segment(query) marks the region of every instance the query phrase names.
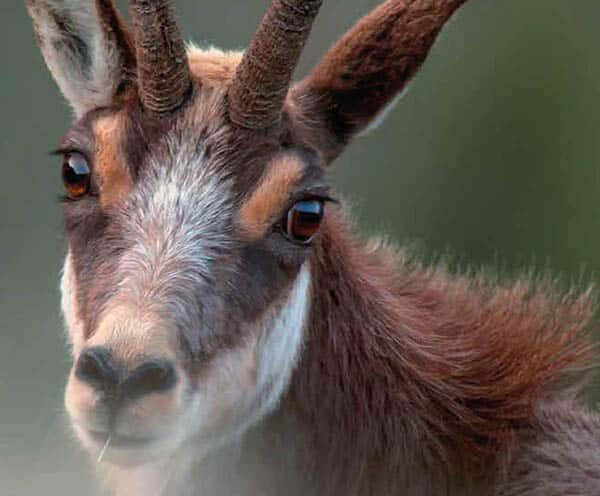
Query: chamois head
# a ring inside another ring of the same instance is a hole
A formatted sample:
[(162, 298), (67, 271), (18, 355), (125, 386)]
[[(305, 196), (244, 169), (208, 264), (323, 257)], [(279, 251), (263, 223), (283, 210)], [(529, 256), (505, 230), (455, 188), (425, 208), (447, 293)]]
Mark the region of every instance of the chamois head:
[(75, 361), (66, 390), (66, 406), (77, 434), (90, 451), (98, 453), (110, 438), (105, 458), (114, 464), (136, 463), (170, 454), (192, 438), (207, 450), (238, 434), (272, 410), (284, 394), (301, 350), (311, 295), (311, 263), (329, 219), (325, 207), (330, 198), (324, 170), (351, 138), (371, 124), (415, 73), (446, 20), (464, 0), (389, 0), (360, 22), (303, 81), (290, 87), (291, 77), (322, 0), (273, 0), (248, 50), (243, 54), (186, 49), (168, 0), (129, 0), (133, 28), (128, 29), (110, 0), (26, 0), (45, 61), (78, 118), (59, 147), (66, 192), (64, 210), (68, 249), (62, 284), (63, 308)]

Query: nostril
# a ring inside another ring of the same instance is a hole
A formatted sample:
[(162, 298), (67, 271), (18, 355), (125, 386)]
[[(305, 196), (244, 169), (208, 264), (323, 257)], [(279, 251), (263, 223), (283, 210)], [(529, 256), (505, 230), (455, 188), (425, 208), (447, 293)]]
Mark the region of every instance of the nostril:
[(161, 360), (152, 360), (144, 363), (134, 370), (125, 380), (122, 385), (123, 392), (131, 397), (143, 396), (153, 393), (163, 393), (168, 391), (175, 387), (177, 380), (177, 375), (174, 367), (170, 362)]
[(109, 350), (103, 347), (94, 347), (83, 351), (78, 360), (75, 371), (76, 377), (81, 381), (90, 385), (96, 389), (116, 395), (124, 400), (135, 398), (153, 393), (161, 393), (166, 392), (175, 387), (177, 380), (176, 368), (167, 360), (149, 360), (143, 363), (127, 375), (125, 368), (118, 368), (114, 359)]
[(81, 354), (78, 360), (75, 374), (78, 379), (98, 389), (107, 390), (116, 387), (119, 381), (119, 376), (117, 368), (113, 365), (110, 350), (100, 347), (95, 347), (86, 350)]

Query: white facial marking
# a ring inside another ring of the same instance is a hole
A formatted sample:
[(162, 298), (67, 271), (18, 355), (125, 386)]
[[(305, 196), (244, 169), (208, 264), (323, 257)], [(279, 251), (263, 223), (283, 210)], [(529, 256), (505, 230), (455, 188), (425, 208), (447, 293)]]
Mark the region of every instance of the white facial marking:
[(198, 479), (209, 494), (215, 487), (215, 475), (223, 473), (218, 451), (228, 445), (225, 452), (235, 451), (236, 443), (247, 429), (258, 422), (276, 408), (288, 387), (302, 348), (306, 323), (310, 308), (310, 268), (306, 263), (300, 271), (284, 303), (264, 318), (256, 330), (258, 334), (238, 350), (225, 353), (211, 364), (211, 369), (204, 380), (204, 386), (190, 398), (191, 403), (186, 412), (178, 421), (178, 435), (182, 445), (175, 451), (166, 450), (163, 457), (145, 465), (137, 466), (106, 466), (106, 482), (118, 496), (165, 496), (173, 494), (198, 494)]
[(119, 265), (119, 293), (146, 311), (153, 311), (169, 315), (178, 328), (194, 330), (206, 323), (198, 321), (196, 300), (198, 288), (213, 283), (214, 269), (219, 256), (229, 248), (232, 237), (232, 202), (229, 182), (220, 178), (215, 172), (204, 167), (204, 158), (191, 146), (180, 146), (173, 143), (172, 148), (177, 150), (171, 168), (156, 162), (148, 164), (148, 170), (142, 181), (143, 185), (135, 194), (127, 208), (125, 226), (130, 231), (125, 234), (127, 239), (133, 240), (133, 245), (123, 256)]
[(301, 269), (284, 304), (273, 311), (268, 311), (266, 316), (252, 332), (251, 336), (237, 349), (223, 353), (211, 363), (209, 372), (201, 380), (200, 388), (193, 400), (196, 410), (191, 417), (194, 423), (191, 427), (201, 439), (199, 446), (207, 452), (234, 440), (276, 408), (288, 387), (302, 348), (307, 317), (309, 312), (310, 292), (310, 269), (307, 262)]
[(61, 291), (61, 306), (69, 342), (72, 346), (74, 353), (78, 353), (83, 345), (83, 324), (78, 314), (77, 299), (77, 292), (75, 276), (72, 264), (72, 257), (70, 251), (66, 257), (62, 272), (60, 287)]
[(258, 391), (269, 391), (264, 400), (259, 416), (266, 415), (275, 409), (290, 382), (293, 371), (296, 366), (304, 339), (304, 332), (310, 305), (310, 287), (311, 281), (309, 264), (305, 263), (298, 275), (288, 300), (286, 304), (272, 321), (264, 324), (263, 336), (259, 344)]

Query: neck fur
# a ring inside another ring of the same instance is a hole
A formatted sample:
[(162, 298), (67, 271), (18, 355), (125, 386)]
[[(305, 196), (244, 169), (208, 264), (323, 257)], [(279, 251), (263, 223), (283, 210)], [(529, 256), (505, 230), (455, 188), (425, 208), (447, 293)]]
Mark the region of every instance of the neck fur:
[(540, 402), (576, 393), (584, 369), (590, 356), (586, 331), (593, 307), (589, 296), (560, 295), (548, 284), (522, 280), (506, 284), (483, 276), (452, 276), (442, 267), (426, 268), (404, 253), (357, 240), (341, 214), (329, 217), (310, 263), (312, 295), (303, 348), (288, 389), (276, 409), (235, 442), (202, 460), (191, 443), (169, 462), (116, 474), (115, 481), (124, 487), (117, 495), (155, 494), (217, 496), (235, 494), (339, 495), (357, 496), (377, 494), (472, 494), (464, 487), (474, 487), (503, 471), (517, 429), (530, 423)]
[[(413, 487), (423, 490), (421, 474), (425, 473), (438, 490), (446, 489), (449, 478), (467, 485), (501, 472), (517, 429), (528, 424), (541, 401), (575, 394), (582, 381), (582, 371), (591, 355), (586, 332), (593, 310), (589, 295), (561, 295), (549, 283), (521, 280), (505, 283), (480, 274), (471, 276), (450, 275), (444, 267), (426, 268), (405, 253), (355, 240), (343, 216), (334, 216), (327, 224), (313, 263), (313, 300), (305, 351), (290, 392), (290, 399), (309, 425), (317, 448), (331, 463), (319, 461), (333, 478), (331, 467), (348, 467), (334, 483), (338, 489), (360, 488), (356, 494), (386, 494), (385, 490)], [(377, 480), (389, 482), (390, 487), (374, 486)]]

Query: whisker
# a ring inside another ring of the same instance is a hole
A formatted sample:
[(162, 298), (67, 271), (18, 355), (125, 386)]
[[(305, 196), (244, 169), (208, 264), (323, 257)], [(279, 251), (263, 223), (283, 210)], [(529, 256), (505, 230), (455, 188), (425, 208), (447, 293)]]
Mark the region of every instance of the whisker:
[(97, 462), (98, 464), (101, 463), (104, 456), (109, 446), (110, 442), (112, 438), (112, 435), (109, 435), (98, 457)]

